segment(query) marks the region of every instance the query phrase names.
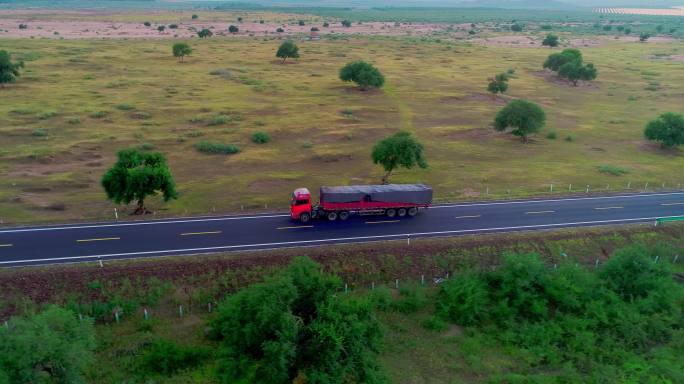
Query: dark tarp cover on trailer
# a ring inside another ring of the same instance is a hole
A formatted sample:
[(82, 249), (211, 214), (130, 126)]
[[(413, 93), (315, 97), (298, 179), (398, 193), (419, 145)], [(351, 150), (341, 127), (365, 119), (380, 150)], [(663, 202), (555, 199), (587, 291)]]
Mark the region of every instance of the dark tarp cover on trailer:
[(403, 203), (417, 204), (419, 205), (432, 203), (433, 191), (431, 187), (423, 184), (390, 184), (388, 185), (365, 185), (328, 187), (324, 186), (320, 188), (320, 198), (322, 202), (333, 203), (345, 203), (358, 202), (367, 199), (372, 202)]

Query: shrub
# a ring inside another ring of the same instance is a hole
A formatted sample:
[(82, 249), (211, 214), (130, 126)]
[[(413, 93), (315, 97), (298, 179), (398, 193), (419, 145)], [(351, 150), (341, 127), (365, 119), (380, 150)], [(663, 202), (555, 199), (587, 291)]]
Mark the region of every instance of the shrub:
[(403, 313), (413, 313), (425, 307), (428, 302), (426, 289), (422, 285), (413, 285), (399, 288), (399, 296), (392, 305), (393, 309)]
[(383, 86), (385, 82), (385, 79), (378, 69), (371, 64), (363, 61), (355, 61), (346, 65), (340, 70), (340, 74), (339, 76), (342, 81), (349, 82), (349, 81), (354, 82), (363, 90), (370, 88), (379, 88)]
[(629, 171), (623, 168), (615, 166), (606, 165), (602, 165), (598, 167), (599, 172), (609, 174), (615, 176), (621, 176), (626, 174), (630, 172)]
[(280, 27), (276, 29), (276, 32), (279, 33), (283, 33), (284, 31), (284, 29)]
[(343, 20), (341, 23), (343, 27), (351, 27), (352, 24), (351, 21), (347, 20)]
[(73, 125), (77, 125), (81, 123), (81, 119), (77, 117), (72, 117), (67, 120), (67, 123)]
[(168, 27), (171, 29), (177, 29), (178, 27), (178, 25), (176, 24), (170, 24)]
[(46, 129), (42, 128), (37, 128), (32, 131), (32, 136), (37, 137), (44, 137), (48, 135), (48, 131)]
[(181, 370), (189, 368), (194, 368), (198, 366), (206, 360), (210, 355), (208, 348), (181, 346), (171, 341), (163, 340), (157, 340), (152, 343), (148, 349), (139, 356), (139, 361), (138, 365), (139, 369), (143, 373), (163, 374), (169, 376)]
[(94, 362), (93, 351), (96, 347), (95, 334), (92, 320), (87, 318), (80, 322), (73, 312), (54, 306), (49, 306), (38, 314), (28, 317), (14, 317), (8, 321), (8, 327), (0, 326), (0, 380), (4, 383), (72, 383), (85, 382), (83, 375), (88, 366)]
[(213, 32), (210, 30), (205, 28), (197, 32), (199, 38), (208, 38), (212, 36), (213, 36)]
[(232, 120), (231, 116), (226, 115), (222, 114), (220, 114), (213, 117), (212, 118), (208, 124), (208, 125), (212, 126), (223, 125), (230, 123)]
[(43, 112), (38, 115), (38, 119), (43, 120), (44, 120), (57, 116), (57, 112), (51, 111), (46, 111), (48, 112)]
[(129, 104), (123, 103), (124, 104), (120, 104), (116, 105), (116, 108), (123, 111), (127, 111), (135, 109), (135, 107)]
[(436, 313), (442, 318), (447, 319), (464, 326), (473, 325), (480, 321), (486, 319), (489, 304), (488, 289), (487, 285), (482, 276), (474, 272), (464, 272), (454, 276), (453, 278), (443, 283), (439, 291), (436, 304)]
[(239, 28), (237, 26), (231, 25), (230, 27), (229, 25), (228, 31), (231, 33), (235, 33), (239, 32)]
[(521, 32), (523, 29), (523, 25), (518, 23), (514, 23), (516, 24), (511, 25), (510, 29), (514, 32)]
[(144, 143), (140, 146), (142, 150), (152, 150), (154, 149), (154, 145), (150, 143)]
[(197, 150), (204, 153), (219, 154), (235, 154), (240, 152), (240, 148), (235, 145), (231, 144), (226, 144), (204, 141), (202, 141), (196, 144)]
[(437, 316), (431, 316), (424, 320), (422, 324), (424, 328), (430, 330), (438, 332), (442, 332), (447, 330), (449, 325), (441, 318)]
[(392, 309), (393, 300), (392, 291), (386, 286), (382, 285), (374, 288), (368, 295), (368, 297), (373, 306), (377, 310), (384, 311), (388, 311)]
[(549, 132), (546, 136), (547, 139), (553, 140), (557, 139), (557, 134), (554, 130), (553, 132)]
[(106, 117), (108, 114), (108, 112), (104, 111), (96, 111), (89, 114), (90, 117), (96, 119), (100, 119)]
[(265, 132), (257, 132), (252, 135), (252, 141), (255, 143), (259, 144), (263, 144), (267, 143), (271, 141), (271, 138), (269, 134)]
[(148, 21), (145, 21), (143, 24), (145, 25), (143, 26), (150, 27), (151, 25), (152, 24)]
[(569, 142), (573, 142), (574, 141), (574, 137), (570, 135), (568, 135), (567, 137), (566, 135), (565, 141)]
[(331, 25), (327, 22), (324, 22), (323, 25), (324, 28), (327, 28)]
[(299, 20), (298, 23), (299, 26), (303, 26), (305, 25), (305, 21), (303, 20)]
[(200, 17), (196, 14), (193, 14), (191, 17), (192, 20), (195, 20), (199, 18)]

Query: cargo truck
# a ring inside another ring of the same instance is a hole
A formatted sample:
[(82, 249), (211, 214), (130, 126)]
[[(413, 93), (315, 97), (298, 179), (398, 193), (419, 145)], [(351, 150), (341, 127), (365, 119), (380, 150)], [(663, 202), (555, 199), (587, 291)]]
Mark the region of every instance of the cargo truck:
[(291, 202), (291, 218), (306, 223), (313, 219), (326, 219), (330, 221), (340, 220), (345, 221), (352, 215), (385, 215), (390, 218), (401, 217), (412, 217), (418, 214), (419, 210), (428, 208), (432, 204), (433, 192), (432, 187), (422, 184), (390, 184), (386, 185), (363, 185), (328, 187), (324, 186), (320, 188), (319, 201), (317, 205), (313, 203), (310, 191), (306, 188), (299, 188), (294, 191)]

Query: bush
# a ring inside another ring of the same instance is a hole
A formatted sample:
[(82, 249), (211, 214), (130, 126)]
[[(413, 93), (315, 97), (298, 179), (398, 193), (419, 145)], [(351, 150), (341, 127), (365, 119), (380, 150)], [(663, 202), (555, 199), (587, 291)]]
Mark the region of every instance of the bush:
[(393, 300), (392, 291), (386, 286), (382, 285), (374, 288), (368, 295), (368, 297), (373, 306), (377, 310), (384, 311), (388, 311), (392, 309)]
[(14, 317), (8, 321), (9, 327), (0, 326), (0, 381), (4, 383), (75, 383), (84, 382), (83, 374), (89, 365), (94, 362), (93, 351), (96, 345), (93, 323), (91, 319), (79, 320), (75, 313), (55, 306), (49, 306), (37, 315), (22, 318)]
[(615, 176), (621, 176), (626, 174), (630, 172), (629, 171), (623, 168), (615, 166), (606, 165), (602, 165), (598, 167), (599, 172), (609, 174)]
[(37, 128), (32, 131), (32, 136), (37, 137), (44, 137), (48, 135), (48, 131), (46, 129), (42, 128)]
[(146, 20), (143, 24), (145, 25), (143, 26), (150, 27), (151, 25), (151, 23), (147, 21)]
[(212, 126), (223, 125), (230, 123), (232, 120), (231, 116), (226, 115), (222, 114), (220, 114), (213, 117), (212, 118), (208, 124), (208, 125)]
[(271, 138), (269, 134), (265, 132), (257, 132), (252, 135), (252, 141), (255, 143), (259, 144), (263, 144), (267, 143), (271, 141)]
[(460, 325), (469, 326), (486, 319), (489, 301), (488, 292), (488, 287), (482, 276), (474, 272), (465, 272), (456, 275), (451, 279), (442, 284), (438, 294), (436, 305), (436, 313), (442, 318), (450, 320)]
[(116, 108), (120, 110), (125, 111), (134, 110), (135, 108), (135, 107), (129, 104), (123, 103), (124, 104), (120, 104), (116, 105)]
[(556, 140), (557, 138), (557, 133), (555, 132), (549, 132), (546, 136), (546, 138), (552, 140)]
[(422, 324), (424, 328), (430, 330), (438, 332), (442, 332), (448, 330), (449, 324), (437, 316), (431, 316), (424, 320)]
[(394, 310), (404, 313), (413, 313), (425, 307), (428, 302), (427, 293), (425, 287), (418, 285), (411, 285), (399, 288), (399, 298), (396, 299), (392, 306)]
[(224, 144), (206, 141), (202, 141), (196, 144), (197, 150), (204, 153), (219, 154), (235, 154), (240, 152), (239, 147), (233, 144)]
[(363, 90), (370, 88), (379, 88), (383, 86), (385, 82), (385, 79), (378, 69), (371, 64), (363, 61), (354, 61), (356, 62), (349, 63), (342, 68), (339, 76), (342, 81), (348, 82), (350, 81), (356, 83)]
[(169, 376), (183, 369), (194, 368), (203, 363), (210, 355), (209, 350), (206, 348), (181, 346), (170, 341), (164, 340), (155, 340), (148, 349), (139, 356), (138, 369), (142, 374), (160, 374)]
[(95, 111), (88, 115), (92, 118), (96, 119), (100, 119), (106, 117), (108, 114), (108, 112), (104, 111)]
[(231, 25), (230, 27), (229, 25), (228, 31), (231, 33), (237, 33), (239, 32), (239, 28), (237, 26), (233, 25)]
[(343, 27), (347, 27), (347, 28), (352, 26), (352, 25), (351, 21), (347, 20), (343, 20), (341, 23)]
[(150, 143), (144, 143), (139, 147), (143, 150), (152, 150), (154, 149), (154, 145)]
[(81, 123), (81, 119), (77, 117), (72, 117), (67, 120), (67, 123), (73, 125), (77, 125)]
[(374, 384), (385, 382), (378, 368), (377, 356), (382, 333), (369, 300), (359, 300), (346, 295), (338, 295), (341, 280), (322, 272), (320, 266), (306, 258), (296, 258), (288, 269), (262, 283), (252, 285), (229, 297), (219, 305), (217, 314), (211, 324), (210, 336), (218, 341), (221, 357), (218, 361), (219, 382), (285, 384), (299, 381), (304, 376), (309, 383), (359, 383)]
[(283, 33), (284, 31), (284, 29), (280, 27), (276, 29), (276, 32), (279, 33)]

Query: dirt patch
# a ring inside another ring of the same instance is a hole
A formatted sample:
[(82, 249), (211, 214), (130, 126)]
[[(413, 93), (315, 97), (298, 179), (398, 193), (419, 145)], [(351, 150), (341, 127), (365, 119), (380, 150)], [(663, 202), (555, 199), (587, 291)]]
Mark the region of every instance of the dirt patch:
[(679, 156), (680, 152), (678, 148), (667, 148), (663, 147), (658, 143), (647, 141), (642, 141), (637, 143), (637, 147), (641, 150), (660, 155), (665, 155), (673, 157), (675, 156)]
[(266, 191), (277, 190), (284, 190), (288, 183), (287, 181), (279, 179), (269, 179), (267, 180), (259, 180), (252, 183), (248, 186), (249, 190), (256, 193), (262, 193)]
[(493, 129), (489, 128), (473, 128), (475, 129), (470, 129), (444, 133), (444, 137), (450, 140), (473, 141), (482, 141), (490, 139), (497, 136), (497, 132)]
[(478, 103), (485, 102), (492, 103), (498, 105), (505, 105), (509, 102), (508, 98), (499, 96), (495, 96), (488, 94), (479, 93), (465, 96), (450, 96), (442, 98), (439, 102), (447, 104), (456, 103), (471, 102)]
[(462, 335), (464, 331), (462, 327), (454, 324), (451, 324), (447, 330), (443, 335), (445, 337), (453, 337)]

